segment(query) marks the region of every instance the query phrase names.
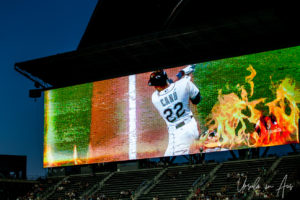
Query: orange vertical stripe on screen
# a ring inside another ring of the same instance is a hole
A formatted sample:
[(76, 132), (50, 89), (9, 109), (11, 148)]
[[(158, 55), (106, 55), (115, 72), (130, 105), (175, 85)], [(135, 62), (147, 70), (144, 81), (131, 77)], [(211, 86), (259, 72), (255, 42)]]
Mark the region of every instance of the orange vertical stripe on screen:
[(122, 77), (120, 78), (94, 82), (93, 85), (92, 105), (91, 114), (91, 128), (89, 150), (89, 158), (88, 162), (91, 163), (107, 162), (121, 160), (128, 160), (128, 87), (128, 77)]

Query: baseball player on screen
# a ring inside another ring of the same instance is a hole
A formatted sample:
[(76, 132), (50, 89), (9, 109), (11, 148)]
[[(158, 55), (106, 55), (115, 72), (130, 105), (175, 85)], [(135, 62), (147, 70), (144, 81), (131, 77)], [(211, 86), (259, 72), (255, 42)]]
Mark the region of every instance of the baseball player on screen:
[(168, 78), (167, 73), (163, 70), (159, 70), (151, 73), (148, 83), (149, 86), (154, 86), (156, 89), (152, 95), (152, 102), (155, 107), (158, 111), (161, 116), (165, 121), (168, 127), (169, 139), (168, 146), (164, 156), (172, 156), (188, 154), (189, 152), (190, 146), (199, 136), (196, 119), (195, 121), (192, 111), (190, 109), (189, 104), (190, 100), (193, 104), (197, 104), (200, 102), (201, 98), (199, 90), (191, 81), (191, 77), (187, 75), (194, 71), (194, 66), (189, 65), (189, 66), (180, 71), (177, 75), (177, 80), (174, 82)]

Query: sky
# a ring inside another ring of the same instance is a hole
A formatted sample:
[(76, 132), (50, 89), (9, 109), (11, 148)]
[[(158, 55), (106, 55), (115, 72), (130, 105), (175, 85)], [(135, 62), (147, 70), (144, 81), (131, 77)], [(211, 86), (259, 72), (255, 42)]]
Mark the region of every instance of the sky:
[[(97, 2), (97, 0), (9, 0), (0, 0), (0, 89), (1, 93), (0, 104), (0, 155), (27, 155), (27, 173), (28, 177), (36, 177), (41, 175), (45, 175), (46, 170), (43, 167), (43, 138), (44, 116), (44, 106), (42, 97), (35, 100), (28, 97), (28, 93), (30, 89), (34, 89), (34, 83), (14, 70), (14, 63), (48, 56), (75, 50), (78, 45), (80, 40), (83, 35)], [(225, 158), (231, 155), (227, 152), (206, 154), (208, 160), (216, 157)], [(275, 147), (269, 152), (272, 153), (278, 151), (282, 152), (283, 147)], [(285, 147), (286, 151), (290, 151), (290, 147)]]
[(1, 93), (0, 108), (0, 155), (27, 155), (27, 172), (28, 176), (37, 176), (45, 174), (42, 163), (43, 151), (43, 141), (44, 111), (43, 98), (33, 99), (28, 97), (28, 93), (30, 89), (34, 89), (34, 83), (14, 70), (14, 64), (16, 63), (75, 50), (80, 42), (98, 0), (6, 0), (0, 1), (0, 89)]

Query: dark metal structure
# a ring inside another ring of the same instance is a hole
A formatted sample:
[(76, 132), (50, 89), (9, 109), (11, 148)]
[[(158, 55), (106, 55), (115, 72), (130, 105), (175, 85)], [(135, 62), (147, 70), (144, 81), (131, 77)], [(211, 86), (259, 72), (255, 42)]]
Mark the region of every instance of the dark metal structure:
[(297, 6), (272, 3), (271, 5), (264, 5), (254, 4), (250, 1), (239, 4), (222, 3), (215, 1), (206, 2), (197, 0), (99, 0), (85, 32), (76, 50), (56, 55), (51, 55), (47, 57), (21, 62), (15, 64), (15, 69), (35, 82), (36, 86), (49, 87), (61, 87), (137, 73), (146, 72), (162, 67), (166, 68), (180, 65), (212, 60), (298, 45), (300, 44), (299, 17)]
[(27, 167), (27, 158), (26, 156), (8, 155), (0, 155), (0, 179), (3, 178), (9, 178), (26, 179), (27, 177), (26, 171)]

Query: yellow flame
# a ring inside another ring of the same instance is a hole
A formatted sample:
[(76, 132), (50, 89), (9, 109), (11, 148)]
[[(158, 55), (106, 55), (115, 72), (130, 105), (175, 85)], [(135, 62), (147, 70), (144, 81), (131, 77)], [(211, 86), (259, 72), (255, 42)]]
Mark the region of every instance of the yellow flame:
[[(257, 109), (256, 106), (261, 103), (265, 103), (266, 98), (257, 99), (249, 102), (248, 99), (248, 94), (244, 87), (238, 84), (237, 87), (240, 92), (240, 98), (236, 93), (222, 94), (222, 90), (218, 90), (218, 101), (213, 107), (206, 124), (208, 128), (208, 132), (217, 132), (216, 137), (210, 137), (208, 134), (199, 141), (204, 148), (213, 148), (217, 147), (224, 148), (238, 148), (265, 146), (284, 144), (298, 141), (298, 130), (299, 110), (296, 103), (299, 102), (299, 90), (297, 90), (294, 82), (290, 79), (286, 77), (279, 86), (275, 86), (276, 96), (275, 100), (264, 105), (269, 106), (269, 114), (275, 116), (276, 121), (274, 126), (277, 130), (271, 130), (267, 139), (268, 140), (261, 140), (262, 136), (254, 130), (249, 128), (249, 126), (257, 124), (262, 116), (262, 111)], [(254, 92), (254, 85), (253, 78), (257, 75), (255, 70), (251, 65), (246, 69), (252, 73), (245, 77), (245, 82), (251, 86), (250, 96), (252, 96)]]
[(50, 166), (54, 166), (54, 160), (52, 152), (52, 150), (51, 146), (47, 145), (45, 153), (46, 155), (46, 161), (48, 164), (46, 165)]
[(245, 76), (245, 81), (250, 84), (251, 90), (250, 96), (252, 96), (254, 91), (254, 82), (252, 81), (255, 76), (256, 76), (256, 72), (252, 66), (253, 65), (248, 65), (250, 66), (246, 69), (252, 73), (248, 76), (246, 78)]
[(73, 154), (73, 160), (75, 165), (79, 164), (78, 163), (78, 158), (77, 147), (78, 146), (74, 145)]

